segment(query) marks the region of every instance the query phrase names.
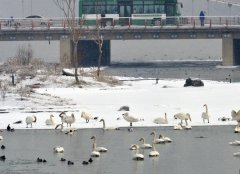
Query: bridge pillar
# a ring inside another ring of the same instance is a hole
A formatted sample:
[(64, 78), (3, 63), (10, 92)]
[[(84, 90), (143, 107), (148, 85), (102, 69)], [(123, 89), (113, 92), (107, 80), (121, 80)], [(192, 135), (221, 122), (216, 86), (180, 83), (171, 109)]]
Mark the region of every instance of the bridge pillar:
[(222, 41), (222, 52), (223, 66), (230, 66), (234, 65), (234, 59), (233, 44), (233, 39), (231, 38), (223, 38)]
[(69, 38), (61, 38), (60, 41), (60, 63), (64, 65), (69, 65), (67, 66), (71, 65), (73, 58), (73, 44), (71, 39)]

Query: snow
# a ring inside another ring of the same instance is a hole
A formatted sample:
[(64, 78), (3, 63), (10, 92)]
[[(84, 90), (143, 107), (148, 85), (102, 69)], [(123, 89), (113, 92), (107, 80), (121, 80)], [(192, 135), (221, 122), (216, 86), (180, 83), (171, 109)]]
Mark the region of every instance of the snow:
[[(81, 129), (84, 128), (101, 128), (103, 123), (98, 121), (102, 118), (106, 121), (106, 127), (128, 127), (129, 123), (123, 119), (122, 114), (127, 111), (118, 111), (121, 106), (130, 106), (130, 114), (142, 120), (133, 124), (133, 126), (141, 127), (148, 126), (174, 126), (181, 121), (173, 119), (174, 114), (181, 112), (189, 112), (193, 121), (188, 123), (192, 126), (213, 125), (236, 125), (237, 121), (222, 121), (218, 119), (224, 117), (231, 118), (231, 110), (240, 110), (239, 105), (240, 87), (240, 83), (232, 83), (203, 80), (205, 87), (183, 87), (186, 79), (160, 79), (156, 85), (156, 80), (144, 79), (138, 78), (138, 80), (133, 81), (134, 78), (128, 77), (114, 77), (120, 80), (124, 80), (122, 85), (114, 86), (107, 85), (99, 82), (94, 85), (87, 85), (81, 88), (77, 87), (70, 87), (62, 84), (48, 83), (40, 88), (34, 89), (35, 93), (31, 94), (30, 99), (20, 100), (19, 96), (13, 93), (7, 93), (6, 98), (1, 100), (0, 111), (0, 129), (5, 129), (9, 123), (14, 129), (26, 129), (25, 118), (30, 115), (37, 115), (37, 122), (33, 124), (33, 129), (54, 129), (56, 126), (49, 126), (45, 125), (45, 120), (49, 118), (52, 113), (56, 124), (60, 124), (61, 120), (59, 116), (60, 112), (68, 110), (67, 114), (74, 113), (76, 120), (72, 127)], [(156, 117), (164, 117), (164, 113), (167, 113), (168, 120), (168, 124), (164, 125), (158, 125), (152, 122)], [(210, 117), (210, 123), (203, 123), (201, 115), (205, 110), (203, 104), (207, 104)], [(93, 117), (98, 117), (98, 120), (91, 120), (88, 124), (81, 116), (82, 110), (92, 114)], [(83, 77), (81, 78), (94, 84), (94, 80), (90, 77)], [(70, 79), (74, 80), (74, 77), (69, 77), (64, 76), (58, 77), (65, 80)], [(22, 120), (22, 124), (13, 124), (14, 122)], [(55, 76), (48, 78), (57, 81)], [(35, 78), (34, 83), (38, 82)]]

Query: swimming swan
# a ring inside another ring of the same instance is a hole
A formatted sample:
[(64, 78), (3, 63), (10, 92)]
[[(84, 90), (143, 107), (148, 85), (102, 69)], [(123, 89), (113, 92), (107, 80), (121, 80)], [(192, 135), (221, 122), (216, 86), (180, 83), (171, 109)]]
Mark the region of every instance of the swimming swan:
[(57, 125), (56, 125), (55, 129), (58, 129), (56, 128), (61, 127), (60, 131), (65, 133), (66, 134), (74, 134), (72, 133), (78, 130), (75, 128), (64, 128), (63, 124), (59, 124)]
[(207, 104), (204, 104), (203, 107), (205, 107), (205, 112), (203, 112), (201, 118), (202, 116), (203, 122), (204, 123), (205, 123), (205, 119), (206, 121), (207, 119), (209, 124), (209, 117), (210, 117), (208, 113), (208, 108)]
[(3, 139), (2, 135), (1, 137), (0, 135), (0, 141), (4, 140)]
[(132, 159), (135, 160), (140, 161), (144, 160), (144, 155), (139, 153), (137, 147), (136, 150), (135, 154), (134, 154)]
[(167, 114), (165, 112), (165, 116), (163, 117), (159, 117), (154, 119), (153, 122), (153, 123), (158, 124), (168, 124)]
[(156, 157), (160, 155), (158, 151), (156, 151), (154, 143), (152, 143), (152, 151), (149, 152), (149, 157)]
[(64, 148), (60, 146), (57, 146), (53, 148), (54, 152), (57, 153), (63, 153), (64, 152)]
[(36, 123), (37, 119), (35, 115), (31, 116), (27, 116), (25, 122), (26, 120), (27, 129), (29, 124), (30, 124), (32, 129), (32, 123)]
[(238, 126), (240, 127), (240, 110), (237, 112), (234, 110), (231, 111), (232, 120), (234, 120), (238, 122)]
[(54, 118), (53, 120), (54, 116), (54, 115), (51, 114), (49, 120), (48, 118), (45, 122), (46, 125), (55, 125)]
[(107, 127), (106, 129), (105, 120), (104, 119), (100, 119), (99, 123), (100, 122), (103, 122), (103, 130), (119, 130), (119, 128), (111, 127)]
[(122, 115), (124, 119), (128, 122), (130, 122), (130, 125), (131, 127), (133, 122), (138, 122), (139, 120), (139, 119), (134, 117), (134, 116), (129, 115), (129, 113), (125, 112), (127, 113), (123, 113)]
[(107, 152), (108, 149), (104, 147), (97, 147), (96, 142), (96, 138), (97, 137), (93, 136), (90, 138), (93, 139), (93, 149), (95, 149), (95, 151), (100, 152)]
[(139, 145), (135, 144), (132, 144), (129, 149), (130, 150), (136, 150), (140, 148)]
[(140, 148), (144, 149), (148, 149), (152, 148), (152, 145), (145, 143), (145, 138), (142, 137), (142, 139), (141, 137), (139, 141), (141, 142), (142, 140), (142, 145), (141, 143)]
[(153, 143), (156, 144), (161, 144), (165, 143), (165, 140), (161, 138), (156, 138), (156, 133), (155, 131), (151, 132), (150, 136), (151, 135), (153, 135)]
[(236, 140), (232, 142), (229, 142), (230, 145), (234, 145), (239, 146), (240, 145), (240, 141), (238, 140)]
[(174, 115), (174, 119), (180, 119), (181, 120), (180, 124), (182, 125), (182, 121), (185, 120), (186, 126), (188, 126), (188, 124), (187, 120), (190, 120), (191, 122), (191, 117), (189, 113), (185, 113), (181, 112), (182, 113), (178, 113)]
[(165, 136), (161, 134), (159, 135), (159, 139), (163, 139), (166, 143), (171, 143), (173, 141), (168, 137)]

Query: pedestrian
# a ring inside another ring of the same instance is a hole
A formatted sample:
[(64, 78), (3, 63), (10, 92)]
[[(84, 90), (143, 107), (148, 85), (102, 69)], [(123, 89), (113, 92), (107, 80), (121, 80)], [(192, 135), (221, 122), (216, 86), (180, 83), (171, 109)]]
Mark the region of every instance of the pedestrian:
[(200, 19), (201, 26), (204, 26), (205, 15), (203, 11), (201, 11), (199, 15), (199, 19)]

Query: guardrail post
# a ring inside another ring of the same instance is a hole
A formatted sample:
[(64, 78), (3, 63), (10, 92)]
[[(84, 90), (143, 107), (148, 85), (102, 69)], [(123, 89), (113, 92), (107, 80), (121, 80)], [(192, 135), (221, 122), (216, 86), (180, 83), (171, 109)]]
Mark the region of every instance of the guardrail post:
[(195, 28), (195, 20), (193, 20), (193, 28)]
[(32, 29), (33, 31), (34, 25), (33, 20), (31, 21)]
[(210, 29), (212, 26), (212, 22), (210, 18)]
[(115, 26), (115, 21), (113, 17), (112, 22), (113, 30)]
[(222, 22), (221, 17), (220, 16), (220, 26)]
[(130, 18), (128, 18), (129, 22), (128, 20), (129, 29), (131, 24), (130, 23)]
[(146, 24), (147, 26), (146, 18), (144, 21), (144, 26), (146, 30)]

